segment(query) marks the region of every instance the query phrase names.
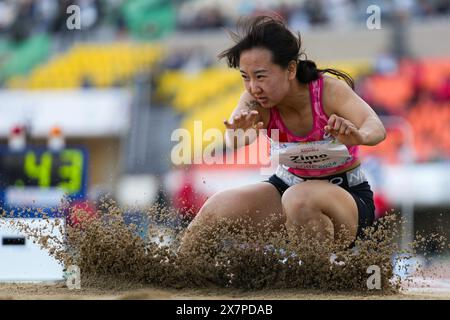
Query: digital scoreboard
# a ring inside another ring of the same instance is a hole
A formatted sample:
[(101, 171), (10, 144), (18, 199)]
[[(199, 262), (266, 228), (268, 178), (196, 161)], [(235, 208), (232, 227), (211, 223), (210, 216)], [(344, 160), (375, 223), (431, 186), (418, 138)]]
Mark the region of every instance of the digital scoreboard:
[(52, 206), (48, 199), (60, 198), (63, 196), (68, 199), (85, 199), (87, 186), (87, 151), (83, 148), (67, 148), (56, 152), (43, 148), (28, 147), (21, 151), (12, 151), (6, 148), (0, 148), (0, 202), (2, 207), (15, 207), (22, 203), (26, 203), (25, 200), (20, 201), (16, 199), (27, 199), (38, 205), (41, 204)]
[[(83, 148), (73, 147), (65, 148), (59, 151), (52, 151), (46, 148), (29, 146), (20, 151), (13, 151), (5, 146), (0, 148), (0, 213), (6, 212), (6, 216), (0, 219), (0, 281), (51, 281), (64, 279), (63, 267), (59, 262), (37, 243), (31, 242), (30, 235), (23, 230), (39, 230), (53, 239), (63, 242), (65, 237), (66, 217), (67, 211), (65, 207), (60, 210), (64, 200), (75, 200), (71, 204), (86, 200), (87, 184), (88, 152)], [(54, 228), (56, 219), (63, 218), (65, 222), (57, 224), (63, 228)]]

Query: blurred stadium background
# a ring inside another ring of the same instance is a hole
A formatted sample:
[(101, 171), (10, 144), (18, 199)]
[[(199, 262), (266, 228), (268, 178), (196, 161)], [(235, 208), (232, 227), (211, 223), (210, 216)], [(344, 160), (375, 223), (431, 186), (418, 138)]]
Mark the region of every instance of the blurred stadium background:
[[(321, 67), (332, 66), (346, 71), (356, 79), (357, 91), (382, 117), (388, 131), (388, 138), (377, 147), (362, 148), (366, 169), (376, 194), (378, 216), (393, 208), (412, 218), (408, 227), (433, 232), (438, 229), (450, 235), (450, 66), (450, 0), (373, 0), (261, 0), (257, 1), (235, 0), (0, 0), (0, 142), (1, 146), (0, 177), (2, 206), (39, 203), (50, 206), (57, 203), (59, 188), (72, 195), (75, 205), (94, 210), (101, 196), (109, 193), (121, 205), (143, 209), (155, 203), (177, 208), (185, 216), (196, 212), (206, 198), (218, 190), (262, 180), (258, 165), (197, 165), (177, 167), (172, 164), (170, 154), (176, 143), (170, 139), (175, 128), (186, 128), (194, 136), (193, 121), (201, 119), (203, 130), (214, 128), (224, 129), (222, 121), (230, 115), (243, 88), (239, 74), (218, 61), (216, 55), (232, 43), (223, 28), (232, 28), (239, 16), (276, 12), (285, 18), (292, 30), (301, 31), (306, 55)], [(370, 30), (366, 24), (370, 4), (381, 7), (381, 29)], [(62, 154), (64, 150), (79, 150), (69, 160), (61, 156), (48, 165), (45, 154), (48, 150)], [(73, 17), (72, 5), (78, 5), (80, 29), (69, 30), (67, 23)]]

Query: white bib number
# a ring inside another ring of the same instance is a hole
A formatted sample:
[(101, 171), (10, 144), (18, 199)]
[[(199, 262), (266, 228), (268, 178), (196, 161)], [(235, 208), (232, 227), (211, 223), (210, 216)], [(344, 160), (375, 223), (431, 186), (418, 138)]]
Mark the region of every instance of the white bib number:
[(272, 141), (271, 146), (271, 158), (278, 157), (279, 163), (292, 168), (305, 169), (324, 169), (336, 167), (343, 165), (351, 159), (348, 149), (345, 145), (336, 140), (320, 140), (322, 141), (306, 142), (299, 142), (281, 143)]

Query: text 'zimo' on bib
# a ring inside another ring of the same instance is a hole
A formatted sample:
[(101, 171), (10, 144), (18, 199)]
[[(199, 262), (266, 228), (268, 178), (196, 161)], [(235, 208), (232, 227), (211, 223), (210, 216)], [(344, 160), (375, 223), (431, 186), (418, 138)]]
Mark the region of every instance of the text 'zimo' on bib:
[(324, 169), (337, 167), (346, 163), (352, 158), (346, 146), (335, 139), (331, 140), (324, 140), (309, 142), (281, 142), (271, 141), (271, 159), (277, 159), (279, 163), (291, 168), (306, 169)]

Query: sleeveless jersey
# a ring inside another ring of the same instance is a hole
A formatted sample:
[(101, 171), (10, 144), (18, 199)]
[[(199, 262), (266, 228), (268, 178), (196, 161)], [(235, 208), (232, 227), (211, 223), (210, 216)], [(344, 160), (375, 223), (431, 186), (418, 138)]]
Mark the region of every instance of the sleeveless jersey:
[[(322, 102), (323, 78), (321, 75), (318, 79), (309, 83), (309, 91), (311, 103), (313, 119), (313, 126), (310, 132), (304, 136), (298, 136), (292, 133), (285, 125), (276, 106), (270, 109), (270, 118), (267, 130), (268, 136), (271, 142), (271, 160), (278, 159), (280, 165), (282, 165), (295, 175), (302, 177), (311, 177), (332, 175), (336, 173), (352, 166), (359, 158), (359, 150), (358, 146), (347, 146), (341, 143), (331, 135), (325, 132), (324, 128), (327, 124), (328, 118), (324, 111)], [(273, 130), (278, 128), (278, 136)]]

